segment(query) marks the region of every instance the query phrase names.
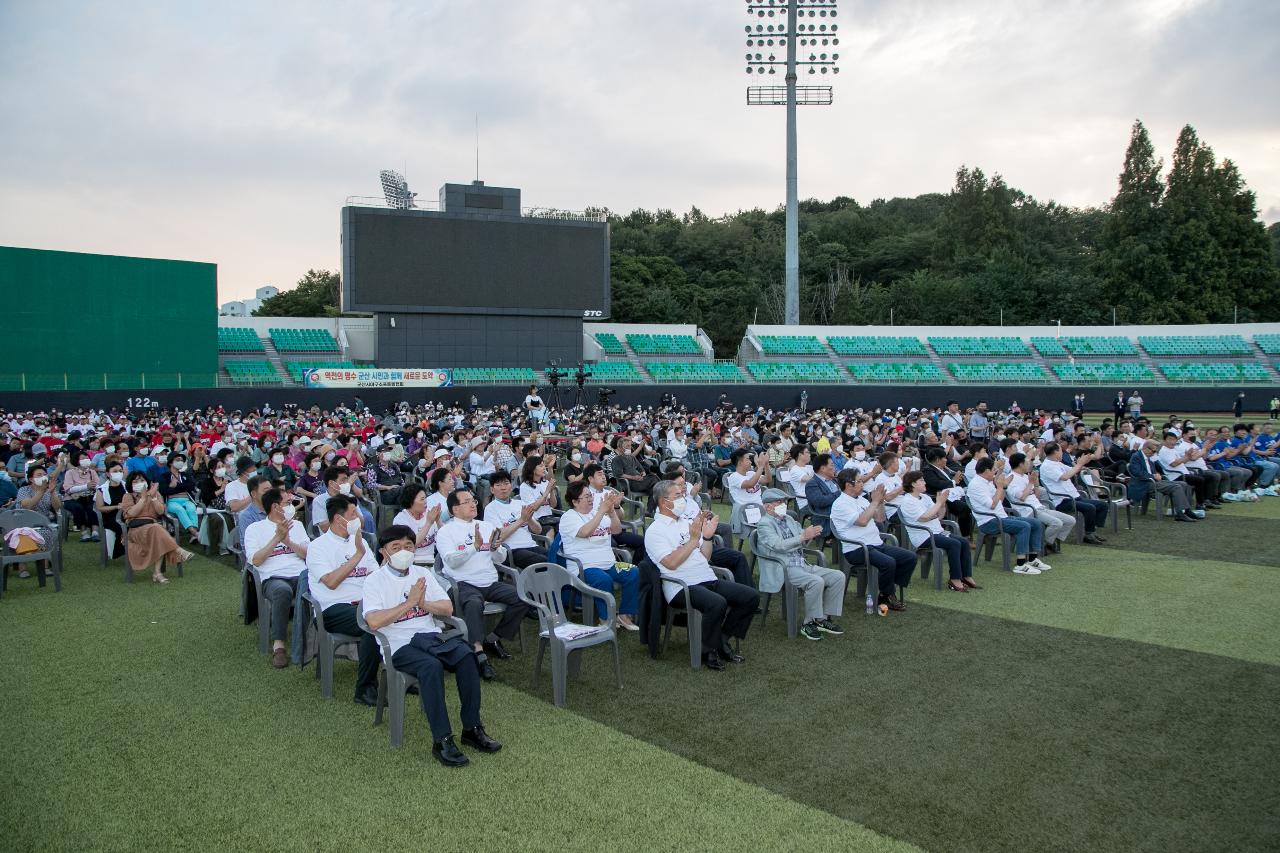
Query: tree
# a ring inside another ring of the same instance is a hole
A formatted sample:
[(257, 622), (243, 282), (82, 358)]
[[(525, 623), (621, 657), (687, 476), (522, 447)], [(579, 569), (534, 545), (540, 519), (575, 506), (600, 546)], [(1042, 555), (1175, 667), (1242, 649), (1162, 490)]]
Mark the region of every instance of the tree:
[(253, 312), (253, 316), (306, 317), (331, 317), (339, 315), (340, 279), (339, 273), (312, 269), (303, 276), (292, 290), (284, 291), (266, 300)]
[(1164, 252), (1164, 228), (1161, 216), (1161, 204), (1165, 189), (1161, 174), (1163, 162), (1155, 158), (1154, 149), (1145, 126), (1139, 119), (1133, 125), (1116, 196), (1110, 204), (1110, 215), (1104, 228), (1101, 264), (1107, 280), (1106, 298), (1117, 310), (1117, 318), (1130, 322), (1143, 322), (1161, 293), (1170, 285), (1171, 273)]

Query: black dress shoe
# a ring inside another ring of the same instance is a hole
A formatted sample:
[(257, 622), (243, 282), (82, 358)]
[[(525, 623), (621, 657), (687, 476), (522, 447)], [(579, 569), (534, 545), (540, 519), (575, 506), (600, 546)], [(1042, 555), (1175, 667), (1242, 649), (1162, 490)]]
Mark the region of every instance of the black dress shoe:
[(378, 692), (376, 687), (370, 687), (363, 691), (356, 692), (353, 702), (371, 707), (377, 707)]
[(468, 764), (470, 759), (459, 749), (450, 735), (434, 742), (432, 748), (432, 754), (442, 764), (449, 767), (460, 767)]
[(1184, 514), (1178, 514), (1173, 517), (1173, 521), (1180, 522), (1193, 522), (1198, 520), (1195, 517)]
[(481, 678), (486, 681), (491, 681), (497, 679), (497, 673), (490, 660), (486, 655), (481, 654), (477, 656), (477, 665)]
[(716, 652), (711, 652), (704, 655), (704, 667), (710, 670), (718, 672), (724, 670), (725, 666)]
[(488, 736), (482, 725), (463, 731), (461, 738), (463, 743), (486, 753), (495, 753), (502, 748), (502, 744)]
[(745, 657), (726, 645), (719, 650), (718, 655), (722, 660), (727, 660), (731, 662), (740, 664), (745, 662)]
[(1101, 538), (1094, 535), (1086, 535), (1082, 541), (1087, 544), (1093, 544), (1098, 545), (1103, 544), (1105, 540), (1102, 540)]
[(1104, 543), (1108, 540), (1106, 538), (1096, 532), (1093, 535), (1096, 540), (1101, 543)]
[(496, 639), (492, 641), (483, 643), (483, 647), (486, 653), (499, 659), (510, 659), (512, 656), (504, 647), (500, 639)]

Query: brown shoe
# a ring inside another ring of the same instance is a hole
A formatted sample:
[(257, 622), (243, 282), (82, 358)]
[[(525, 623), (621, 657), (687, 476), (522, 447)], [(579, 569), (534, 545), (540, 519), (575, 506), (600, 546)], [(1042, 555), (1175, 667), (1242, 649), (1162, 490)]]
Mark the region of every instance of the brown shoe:
[(272, 651), (271, 664), (274, 668), (287, 668), (289, 661), (288, 654), (284, 648), (277, 648)]

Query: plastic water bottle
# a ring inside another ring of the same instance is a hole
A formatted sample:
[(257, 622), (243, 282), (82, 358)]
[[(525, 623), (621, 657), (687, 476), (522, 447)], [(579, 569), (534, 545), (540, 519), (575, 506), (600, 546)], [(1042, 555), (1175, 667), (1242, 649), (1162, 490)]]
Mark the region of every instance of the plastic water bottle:
[(865, 602), (866, 614), (869, 615), (873, 614), (875, 610), (875, 604), (871, 595), (867, 594)]

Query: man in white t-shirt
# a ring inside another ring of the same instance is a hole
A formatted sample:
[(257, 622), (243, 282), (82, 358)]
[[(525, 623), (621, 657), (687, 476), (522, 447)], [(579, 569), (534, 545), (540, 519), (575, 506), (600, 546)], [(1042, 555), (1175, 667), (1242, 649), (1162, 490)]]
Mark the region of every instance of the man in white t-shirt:
[(770, 468), (767, 455), (761, 453), (757, 458), (748, 448), (739, 448), (730, 455), (731, 470), (722, 480), (729, 493), (732, 506), (730, 523), (733, 534), (744, 538), (751, 527), (756, 524), (763, 513), (762, 493), (770, 474)]
[[(501, 543), (501, 531), (491, 523), (479, 519), (475, 496), (467, 490), (456, 490), (447, 497), (447, 507), (452, 517), (438, 532), (436, 542), (437, 553), (443, 564), (443, 573), (456, 584), (457, 600), (477, 657), (481, 677), (489, 681), (497, 676), (488, 655), (500, 658), (510, 658), (502, 642), (516, 637), (528, 608), (521, 600), (514, 585), (501, 580), (494, 566), (503, 562), (506, 550)], [(486, 602), (502, 603), (506, 608), (493, 632), (486, 635), (483, 609)]]
[(902, 485), (902, 465), (898, 455), (892, 452), (886, 452), (879, 457), (878, 467), (870, 488), (883, 487), (884, 495), (884, 510), (886, 519), (892, 519), (898, 511), (897, 502), (904, 493)]
[(976, 468), (977, 476), (966, 486), (966, 494), (975, 514), (979, 529), (985, 534), (999, 536), (1002, 532), (1013, 536), (1016, 561), (1015, 574), (1038, 575), (1052, 567), (1038, 559), (1043, 545), (1043, 527), (1037, 519), (1018, 516), (1009, 516), (1003, 504), (1011, 478), (996, 477), (993, 460), (986, 458), (979, 461)]
[(802, 511), (809, 505), (805, 495), (805, 485), (814, 477), (814, 470), (811, 464), (811, 456), (807, 445), (794, 445), (789, 453), (792, 464), (777, 473), (778, 479), (788, 485), (796, 498), (797, 510)]
[(688, 584), (686, 600), (683, 588), (673, 582), (662, 583), (664, 596), (670, 604), (681, 607), (690, 606), (702, 614), (703, 661), (709, 670), (724, 670), (723, 658), (741, 664), (745, 659), (730, 647), (725, 637), (744, 639), (759, 602), (757, 591), (748, 586), (718, 578), (712, 570), (709, 560), (718, 523), (715, 513), (701, 513), (688, 523), (681, 520), (686, 499), (681, 486), (670, 480), (661, 480), (652, 489), (656, 510), (655, 518), (644, 535), (645, 550), (664, 578), (677, 578)]
[(878, 484), (872, 488), (869, 498), (862, 495), (863, 490), (871, 478), (847, 467), (836, 476), (841, 492), (831, 507), (831, 526), (833, 534), (841, 541), (844, 558), (851, 566), (858, 567), (868, 562), (877, 570), (879, 589), (877, 604), (895, 611), (905, 610), (905, 592), (917, 561), (916, 553), (884, 542), (876, 522), (884, 520), (885, 486)]
[(945, 411), (939, 419), (939, 431), (943, 437), (955, 432), (962, 432), (964, 428), (964, 418), (960, 411), (959, 401), (952, 400), (947, 402)]
[(354, 501), (338, 494), (328, 500), (326, 507), (328, 530), (309, 545), (306, 561), (310, 594), (321, 614), (326, 630), (332, 633), (360, 637), (357, 675), (354, 701), (361, 704), (377, 706), (378, 645), (374, 636), (361, 630), (356, 616), (366, 578), (377, 570), (377, 562), (362, 536), (360, 516)]
[(454, 672), (460, 699), (463, 743), (487, 753), (497, 752), (502, 745), (488, 736), (480, 719), (481, 685), (475, 655), (462, 637), (443, 639), (437, 618), (454, 615), (451, 601), (428, 569), (414, 564), (414, 535), (408, 527), (393, 525), (379, 536), (383, 566), (365, 579), (362, 609), (369, 628), (385, 637), (391, 653), (386, 663), (417, 678), (422, 707), (431, 729), (434, 756), (445, 766), (463, 766), (470, 762), (454, 741), (444, 696), (444, 671)]
[(256, 475), (256, 465), (250, 457), (243, 456), (236, 460), (236, 469), (237, 477), (228, 483), (224, 492), (227, 508), (230, 512), (237, 515), (249, 505), (250, 499), (248, 484), (249, 479)]
[(1100, 446), (1090, 454), (1083, 454), (1071, 467), (1062, 462), (1062, 447), (1057, 441), (1046, 444), (1043, 450), (1044, 459), (1039, 470), (1040, 481), (1048, 493), (1056, 510), (1070, 514), (1078, 512), (1084, 517), (1085, 531), (1084, 542), (1090, 544), (1100, 544), (1106, 541), (1097, 531), (1099, 526), (1105, 523), (1109, 506), (1109, 502), (1083, 497), (1072, 481), (1089, 462), (1102, 458), (1103, 452)]
[(1205, 517), (1210, 485), (1209, 479), (1198, 472), (1193, 472), (1188, 464), (1195, 456), (1194, 451), (1183, 451), (1177, 447), (1181, 435), (1170, 430), (1164, 433), (1162, 445), (1157, 455), (1162, 469), (1170, 481), (1181, 480), (1189, 486), (1194, 496), (1194, 508), (1192, 512), (1199, 518)]
[(1038, 496), (1039, 474), (1032, 469), (1030, 461), (1025, 454), (1015, 453), (1008, 459), (1011, 472), (1011, 482), (1006, 492), (1011, 501), (1015, 513), (1024, 518), (1034, 518), (1044, 524), (1044, 548), (1046, 552), (1061, 552), (1061, 543), (1065, 541), (1075, 527), (1076, 517), (1072, 514), (1061, 512), (1043, 505)]
[[(270, 607), (269, 631), (272, 644), (271, 665), (276, 668), (287, 668), (289, 659), (285, 644), (290, 613), (297, 591), (298, 577), (306, 567), (309, 539), (302, 524), (293, 518), (294, 506), (284, 500), (281, 490), (268, 489), (262, 499), (268, 516), (248, 526), (244, 538), (245, 557), (249, 563), (257, 568), (262, 579), (262, 593)], [(258, 618), (266, 618), (266, 614), (258, 614)]]
[(512, 563), (519, 569), (547, 560), (547, 552), (532, 538), (532, 534), (542, 534), (542, 527), (533, 515), (543, 506), (544, 498), (526, 505), (521, 499), (512, 497), (513, 487), (511, 475), (506, 470), (498, 470), (490, 478), (493, 498), (484, 510), (484, 520), (500, 529), (499, 543), (509, 548)]

